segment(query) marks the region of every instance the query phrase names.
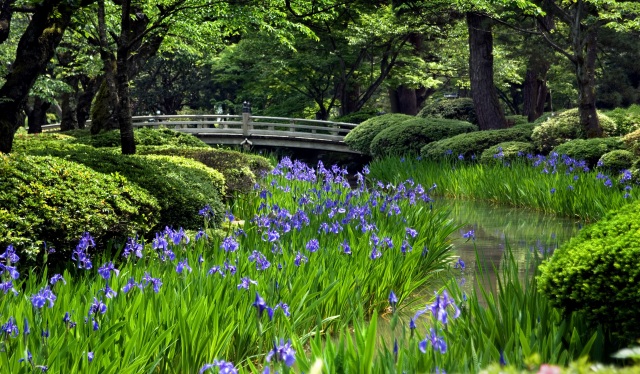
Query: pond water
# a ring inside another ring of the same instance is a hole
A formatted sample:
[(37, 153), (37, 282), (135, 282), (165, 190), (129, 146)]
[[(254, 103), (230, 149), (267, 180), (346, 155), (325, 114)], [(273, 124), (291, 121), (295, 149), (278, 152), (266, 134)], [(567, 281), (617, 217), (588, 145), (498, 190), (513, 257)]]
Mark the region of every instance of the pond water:
[[(495, 270), (500, 271), (507, 244), (511, 249), (514, 257), (520, 266), (520, 276), (523, 281), (525, 274), (523, 268), (528, 256), (534, 251), (551, 253), (557, 247), (575, 235), (583, 225), (582, 221), (545, 214), (532, 210), (500, 206), (481, 201), (441, 199), (434, 201), (434, 206), (445, 206), (451, 209), (451, 218), (457, 225), (463, 225), (452, 237), (455, 254), (465, 263), (465, 270), (454, 269), (453, 274), (468, 295), (479, 282), (475, 279), (481, 266), (485, 275), (480, 282), (487, 291), (497, 291), (497, 275)], [(406, 324), (417, 309), (424, 308), (440, 285), (430, 284), (411, 297), (418, 303), (411, 308), (406, 308), (400, 311), (400, 319)], [(389, 324), (389, 313), (383, 315), (378, 320), (378, 333), (390, 344), (392, 334)], [(467, 239), (462, 236), (474, 229), (475, 239)]]

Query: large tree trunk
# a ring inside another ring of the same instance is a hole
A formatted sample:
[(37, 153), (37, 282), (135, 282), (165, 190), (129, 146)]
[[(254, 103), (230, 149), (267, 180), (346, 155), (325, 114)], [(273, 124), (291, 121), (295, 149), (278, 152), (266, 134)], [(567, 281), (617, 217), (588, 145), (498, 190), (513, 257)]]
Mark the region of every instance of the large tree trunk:
[(91, 112), (92, 125), (90, 129), (92, 134), (97, 134), (102, 131), (114, 130), (118, 128), (118, 123), (115, 112), (118, 102), (116, 79), (116, 58), (110, 50), (107, 36), (104, 0), (98, 0), (98, 29), (100, 44), (100, 54), (103, 64), (104, 78), (96, 96), (96, 100)]
[(500, 105), (496, 88), (494, 84), (493, 61), (493, 55), (492, 20), (484, 15), (468, 12), (466, 17), (469, 34), (469, 47), (470, 51), (469, 66), (472, 96), (477, 117), (478, 122), (478, 126), (481, 130), (506, 128), (507, 126), (503, 111)]
[(121, 32), (118, 44), (117, 57), (117, 72), (116, 76), (118, 100), (118, 104), (116, 107), (116, 114), (120, 130), (121, 140), (121, 148), (122, 154), (135, 154), (136, 150), (131, 113), (129, 87), (129, 71), (128, 67), (130, 50), (131, 22), (130, 16), (131, 12), (131, 0), (123, 0), (122, 5)]
[(389, 96), (391, 104), (391, 113), (400, 113), (410, 115), (416, 115), (418, 112), (418, 99), (417, 90), (402, 85), (394, 89), (389, 89)]
[[(597, 29), (591, 28), (586, 31), (584, 42), (584, 53), (577, 57), (576, 69), (576, 73), (579, 96), (579, 103), (580, 125), (585, 132), (588, 138), (603, 137), (603, 131), (599, 123), (596, 110), (595, 77), (597, 50)], [(581, 44), (577, 44), (574, 48), (579, 48)]]
[(15, 0), (0, 0), (0, 44), (4, 42), (8, 39), (10, 32), (10, 27), (13, 10), (12, 11), (12, 6)]
[(527, 116), (528, 122), (533, 122), (543, 114), (545, 104), (548, 92), (548, 88), (546, 80), (546, 75), (549, 69), (550, 65), (544, 66), (534, 65), (530, 59), (523, 86), (523, 115)]
[(19, 122), (19, 113), (24, 104), (33, 85), (48, 63), (53, 56), (56, 48), (62, 39), (63, 34), (70, 22), (72, 13), (76, 9), (67, 2), (58, 0), (45, 0), (36, 6), (30, 22), (20, 40), (18, 46), (15, 60), (11, 67), (11, 71), (6, 77), (5, 82), (0, 89), (0, 152), (11, 153), (15, 131), (23, 124)]
[(27, 115), (28, 127), (28, 134), (37, 134), (42, 133), (42, 127), (47, 123), (46, 114), (47, 110), (51, 107), (51, 103), (46, 101), (36, 95), (33, 99), (33, 104), (29, 108)]

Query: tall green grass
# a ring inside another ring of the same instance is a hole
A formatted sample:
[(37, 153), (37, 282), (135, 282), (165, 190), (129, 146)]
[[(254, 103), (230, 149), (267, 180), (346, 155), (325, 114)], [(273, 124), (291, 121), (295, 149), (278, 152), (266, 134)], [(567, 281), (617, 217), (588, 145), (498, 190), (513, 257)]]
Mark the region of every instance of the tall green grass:
[[(473, 163), (451, 159), (441, 161), (425, 160), (410, 158), (390, 157), (374, 161), (370, 166), (372, 179), (395, 183), (412, 177), (415, 182), (430, 186), (437, 185), (432, 194), (454, 198), (480, 199), (502, 204), (533, 209), (549, 213), (578, 218), (588, 221), (600, 218), (607, 212), (638, 198), (638, 194), (630, 182), (620, 182), (621, 176), (609, 176), (596, 171), (586, 171), (576, 164), (566, 165), (560, 157), (554, 161), (537, 159), (529, 160), (523, 157), (510, 163), (498, 164), (487, 164)], [(607, 180), (611, 181), (611, 186), (606, 185)]]

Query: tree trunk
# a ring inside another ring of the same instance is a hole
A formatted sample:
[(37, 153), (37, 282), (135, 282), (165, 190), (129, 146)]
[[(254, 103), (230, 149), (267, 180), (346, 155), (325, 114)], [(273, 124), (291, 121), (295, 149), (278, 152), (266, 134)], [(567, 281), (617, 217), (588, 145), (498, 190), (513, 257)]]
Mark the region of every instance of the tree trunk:
[(525, 79), (523, 85), (523, 115), (528, 117), (528, 122), (533, 122), (543, 114), (548, 91), (546, 76), (550, 66), (543, 67), (539, 66), (532, 66), (530, 61), (528, 70), (526, 72)]
[(469, 34), (469, 47), (470, 51), (469, 66), (472, 96), (480, 130), (506, 128), (506, 120), (498, 98), (497, 92), (494, 82), (492, 44), (493, 44), (492, 31), (492, 22), (490, 18), (480, 14), (468, 12), (466, 17)]
[(131, 113), (129, 87), (129, 74), (128, 67), (130, 50), (131, 16), (131, 0), (123, 0), (122, 5), (121, 34), (118, 42), (117, 59), (117, 69), (116, 78), (118, 99), (118, 103), (116, 107), (116, 115), (120, 129), (122, 154), (135, 154), (136, 150)]
[(68, 85), (72, 87), (73, 91), (71, 92), (64, 92), (61, 96), (61, 103), (62, 113), (60, 127), (61, 131), (67, 131), (79, 128), (77, 115), (78, 99), (78, 77), (74, 76), (71, 76), (65, 79), (65, 80)]
[(29, 23), (19, 42), (15, 60), (11, 67), (10, 73), (6, 76), (4, 84), (0, 89), (0, 152), (11, 153), (15, 131), (23, 124), (19, 122), (19, 113), (24, 104), (33, 85), (48, 63), (53, 56), (56, 48), (62, 39), (63, 34), (70, 22), (72, 13), (76, 8), (69, 5), (66, 1), (54, 0), (45, 0), (35, 6), (35, 10)]
[(8, 39), (10, 32), (10, 27), (12, 15), (13, 11), (12, 6), (15, 0), (0, 0), (0, 45)]
[(391, 113), (400, 113), (410, 115), (416, 115), (418, 112), (418, 98), (417, 94), (416, 89), (409, 88), (403, 85), (402, 85), (394, 89), (389, 89), (389, 96), (391, 103)]
[[(603, 137), (603, 131), (599, 123), (596, 110), (595, 77), (597, 50), (597, 29), (591, 28), (586, 31), (584, 42), (584, 53), (578, 56), (576, 65), (576, 73), (579, 96), (579, 104), (580, 124), (585, 133), (588, 138)], [(574, 47), (579, 48), (580, 44)]]
[(77, 114), (78, 128), (84, 129), (86, 125), (86, 121), (90, 118), (91, 106), (94, 97), (95, 97), (103, 79), (103, 76), (93, 78), (89, 79), (80, 79), (83, 89), (82, 93), (79, 96), (77, 102)]
[(358, 106), (358, 102), (361, 92), (360, 85), (354, 82), (348, 82), (349, 81), (342, 83), (339, 96), (340, 104), (339, 115), (342, 116), (358, 111), (361, 108)]
[(92, 125), (91, 128), (91, 134), (97, 134), (103, 131), (113, 130), (118, 128), (118, 122), (116, 118), (116, 108), (118, 104), (117, 88), (116, 83), (116, 58), (110, 49), (107, 37), (104, 0), (98, 0), (98, 29), (100, 44), (100, 54), (103, 64), (104, 78), (96, 96), (96, 100), (91, 112)]
[(33, 100), (33, 106), (29, 108), (27, 116), (28, 126), (28, 134), (37, 134), (42, 133), (42, 126), (47, 123), (46, 114), (47, 110), (51, 107), (51, 103), (45, 101), (36, 95)]

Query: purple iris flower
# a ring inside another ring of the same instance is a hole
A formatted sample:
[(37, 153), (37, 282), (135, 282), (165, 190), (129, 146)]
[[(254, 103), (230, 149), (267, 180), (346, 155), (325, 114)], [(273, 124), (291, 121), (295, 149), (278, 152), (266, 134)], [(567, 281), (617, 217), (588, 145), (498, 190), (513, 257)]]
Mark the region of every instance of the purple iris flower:
[(151, 277), (149, 273), (145, 272), (144, 276), (143, 276), (141, 284), (145, 287), (150, 284), (151, 284), (155, 293), (158, 293), (161, 286), (162, 286), (162, 282), (159, 278), (155, 278)]
[(4, 253), (0, 254), (0, 260), (4, 260), (8, 263), (7, 264), (11, 263), (15, 263), (19, 261), (19, 257), (16, 253), (15, 249), (12, 245), (8, 245)]
[(286, 366), (291, 367), (295, 362), (295, 350), (292, 348), (290, 340), (286, 342), (282, 339), (280, 341), (280, 345), (276, 345), (274, 341), (274, 348), (267, 354), (266, 359), (269, 363), (273, 357), (276, 362), (284, 362)]
[(299, 267), (302, 263), (306, 263), (308, 260), (309, 259), (298, 251), (294, 261), (294, 264)]
[(176, 267), (176, 272), (179, 274), (183, 273), (185, 270), (189, 272), (192, 272), (192, 268), (188, 265), (187, 259), (183, 259), (185, 260), (178, 262), (177, 266)]
[(398, 302), (398, 298), (397, 297), (393, 291), (391, 291), (389, 295), (389, 303), (395, 313), (395, 309)]
[(18, 279), (20, 274), (19, 273), (16, 268), (17, 267), (1, 264), (0, 262), (0, 274), (4, 273), (5, 271), (9, 274), (12, 279)]
[(105, 314), (107, 310), (107, 306), (100, 300), (94, 297), (94, 301), (90, 308), (89, 313), (92, 314), (96, 314), (100, 313), (101, 314)]
[(427, 342), (430, 342), (435, 351), (440, 351), (441, 355), (445, 353), (447, 349), (446, 343), (443, 338), (437, 335), (435, 330), (432, 327), (430, 330), (430, 335), (424, 340), (419, 343), (419, 348), (421, 352), (426, 353)]
[(252, 280), (248, 277), (245, 277), (241, 278), (241, 283), (236, 287), (239, 289), (246, 289), (248, 290), (250, 285), (252, 284), (256, 285), (259, 283), (256, 281)]
[(98, 274), (99, 272), (100, 276), (107, 280), (111, 277), (111, 272), (114, 272), (117, 277), (119, 274), (119, 270), (115, 268), (113, 262), (109, 262), (101, 266), (98, 270)]
[(347, 240), (345, 239), (341, 245), (343, 250), (343, 253), (350, 255), (352, 254), (351, 248)]
[(56, 283), (60, 281), (63, 282), (64, 285), (66, 285), (66, 281), (61, 274), (56, 274), (52, 276), (50, 280), (50, 283), (52, 286), (56, 284)]
[(316, 252), (319, 248), (319, 243), (317, 239), (312, 239), (307, 243), (305, 248), (310, 252), (312, 253)]
[(131, 277), (125, 286), (122, 287), (122, 290), (125, 294), (135, 287), (138, 287), (142, 289), (142, 286), (136, 283), (134, 278), (132, 277)]
[(0, 336), (4, 335), (6, 337), (11, 337), (16, 338), (19, 334), (19, 330), (14, 317), (9, 317), (8, 321), (4, 325), (0, 326)]
[(53, 293), (47, 285), (39, 291), (39, 292), (35, 294), (30, 297), (32, 304), (35, 308), (40, 309), (48, 302), (50, 308), (52, 308), (57, 297)]
[(463, 238), (475, 240), (475, 230), (471, 230), (463, 234)]
[(16, 297), (18, 295), (18, 291), (14, 288), (12, 281), (8, 281), (6, 282), (0, 282), (0, 291), (4, 293), (2, 294), (6, 294), (10, 291), (12, 291)]
[(126, 259), (127, 258), (133, 253), (136, 257), (141, 258), (143, 257), (142, 250), (143, 252), (143, 246), (141, 243), (137, 242), (137, 239), (133, 238), (128, 238), (125, 247), (123, 251), (123, 255)]
[(257, 308), (258, 313), (258, 317), (261, 317), (264, 311), (267, 307), (267, 305), (264, 299), (256, 292), (256, 297), (254, 303), (251, 305)]

